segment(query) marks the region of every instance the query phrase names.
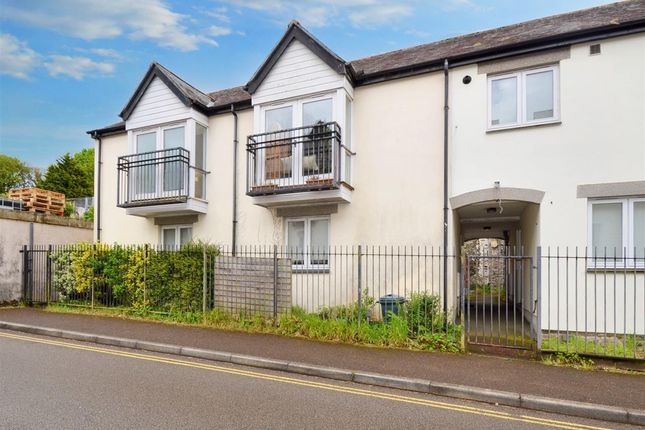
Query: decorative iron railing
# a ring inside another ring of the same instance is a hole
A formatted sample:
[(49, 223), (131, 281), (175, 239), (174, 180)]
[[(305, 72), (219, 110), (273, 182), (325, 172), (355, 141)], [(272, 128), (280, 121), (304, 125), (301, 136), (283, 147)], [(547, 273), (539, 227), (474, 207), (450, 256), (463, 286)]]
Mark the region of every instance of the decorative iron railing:
[(334, 122), (320, 122), (313, 125), (258, 134), (248, 136), (247, 149), (247, 195), (257, 196), (296, 192), (337, 189), (342, 183), (349, 184), (350, 157), (354, 154), (342, 143), (340, 126)]
[[(189, 197), (205, 198), (205, 176), (207, 172), (203, 170), (190, 165), (190, 152), (184, 148), (174, 148), (122, 156), (118, 158), (117, 169), (118, 207), (134, 207), (186, 202)], [(194, 170), (194, 175), (191, 179), (191, 169)]]

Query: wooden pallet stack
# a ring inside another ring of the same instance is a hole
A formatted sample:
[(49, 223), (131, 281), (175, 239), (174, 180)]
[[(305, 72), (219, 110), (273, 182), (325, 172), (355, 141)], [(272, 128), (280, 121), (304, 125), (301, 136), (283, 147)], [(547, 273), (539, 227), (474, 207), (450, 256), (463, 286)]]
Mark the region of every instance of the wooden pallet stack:
[(9, 191), (9, 198), (21, 200), (24, 205), (24, 209), (31, 212), (50, 214), (60, 216), (64, 216), (65, 199), (65, 195), (61, 193), (51, 191), (37, 188), (23, 188), (19, 189), (13, 189)]

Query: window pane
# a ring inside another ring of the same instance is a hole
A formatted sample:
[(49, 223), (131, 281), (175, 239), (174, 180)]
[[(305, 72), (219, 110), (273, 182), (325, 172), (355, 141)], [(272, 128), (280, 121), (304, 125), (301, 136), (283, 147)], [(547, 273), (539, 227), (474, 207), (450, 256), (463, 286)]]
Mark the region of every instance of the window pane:
[[(196, 124), (195, 145), (195, 166), (198, 168), (205, 169), (206, 129), (206, 128), (199, 124)], [(205, 177), (204, 173), (197, 170), (195, 170), (195, 176), (194, 193), (196, 198), (205, 198)]]
[(633, 228), (634, 234), (634, 245), (636, 248), (635, 252), (635, 256), (641, 258), (645, 257), (645, 201), (641, 201), (637, 202), (634, 202), (634, 207), (633, 214), (634, 218), (633, 222), (634, 226)]
[(604, 257), (606, 248), (606, 255), (613, 257), (615, 249), (616, 256), (622, 256), (622, 247), (623, 249), (622, 236), (623, 229), (622, 220), (622, 203), (597, 203), (592, 205), (592, 251), (595, 256)]
[(310, 223), (311, 232), (310, 233), (311, 242), (310, 246), (311, 256), (310, 255), (311, 264), (328, 264), (328, 238), (329, 220), (324, 219), (322, 220), (312, 220)]
[(293, 166), (291, 138), (291, 132), (278, 132), (282, 130), (291, 129), (293, 121), (292, 114), (292, 107), (289, 106), (281, 108), (268, 110), (265, 114), (265, 131), (272, 133), (265, 137), (266, 146), (265, 153), (265, 175), (266, 179), (270, 179), (287, 178), (291, 177)]
[(545, 72), (534, 73), (526, 75), (526, 117), (528, 121), (552, 118), (554, 117), (553, 82), (553, 71), (543, 71)]
[(184, 138), (185, 136), (184, 131), (184, 127), (176, 127), (178, 128), (167, 129), (163, 131), (164, 137), (163, 148), (166, 149), (181, 147), (184, 147)]
[(267, 110), (265, 116), (266, 126), (265, 124), (266, 132), (274, 132), (278, 131), (292, 128), (292, 106), (288, 106), (282, 108)]
[[(184, 178), (186, 174), (185, 165), (179, 158), (182, 154), (179, 150), (166, 152), (165, 156), (170, 157), (167, 162), (163, 164), (164, 174), (164, 191), (179, 191), (183, 188)], [(164, 139), (164, 149), (180, 148), (184, 146), (184, 127), (176, 127), (178, 128), (167, 129), (163, 131)]]
[(325, 99), (317, 101), (305, 103), (303, 105), (303, 126), (316, 124), (320, 122), (324, 123), (332, 121), (332, 99)]
[(305, 225), (305, 221), (289, 221), (287, 225), (287, 229), (288, 243), (287, 241), (288, 250), (291, 256), (293, 264), (304, 264), (304, 257), (303, 253), (304, 249)]
[[(137, 157), (135, 162), (137, 167), (133, 168), (135, 180), (133, 186), (135, 195), (149, 194), (155, 192), (156, 174), (156, 168), (152, 161), (148, 162), (154, 158), (155, 154), (144, 154)], [(156, 131), (150, 133), (140, 134), (136, 136), (136, 152), (139, 154), (156, 151)]]
[(184, 245), (192, 240), (192, 228), (190, 227), (183, 227), (185, 228), (180, 228), (180, 245)]
[(307, 176), (330, 173), (332, 170), (332, 131), (331, 127), (321, 124), (327, 123), (332, 121), (332, 99), (327, 99), (303, 104), (303, 125), (315, 125), (314, 127), (305, 129), (304, 132), (306, 139), (303, 145), (303, 157), (302, 161), (303, 175)]
[(156, 133), (154, 132), (142, 134), (137, 135), (137, 147), (136, 152), (139, 153), (155, 151), (156, 149)]
[(491, 126), (503, 125), (517, 122), (517, 77), (508, 77), (510, 78), (496, 79), (491, 82)]
[(162, 231), (162, 239), (164, 247), (173, 247), (177, 244), (176, 243), (175, 239), (176, 231), (174, 228), (164, 229)]
[[(347, 97), (345, 98), (346, 104), (345, 129), (342, 137), (344, 145), (351, 150), (351, 127), (352, 117), (351, 113), (352, 105), (350, 99)], [(344, 174), (343, 180), (351, 185), (351, 156), (348, 152), (344, 152), (345, 159)]]

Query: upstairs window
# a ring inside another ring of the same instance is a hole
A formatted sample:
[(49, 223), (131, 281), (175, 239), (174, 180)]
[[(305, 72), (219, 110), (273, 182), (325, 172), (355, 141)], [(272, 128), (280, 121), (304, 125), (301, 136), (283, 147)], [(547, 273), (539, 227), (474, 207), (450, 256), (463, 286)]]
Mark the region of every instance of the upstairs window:
[(592, 261), (589, 266), (596, 267), (613, 266), (643, 267), (645, 262), (645, 197), (639, 198), (613, 199), (609, 200), (589, 200), (589, 217), (590, 221), (589, 230)]
[(559, 121), (559, 84), (558, 65), (541, 68), (488, 77), (488, 129), (492, 130), (553, 122)]

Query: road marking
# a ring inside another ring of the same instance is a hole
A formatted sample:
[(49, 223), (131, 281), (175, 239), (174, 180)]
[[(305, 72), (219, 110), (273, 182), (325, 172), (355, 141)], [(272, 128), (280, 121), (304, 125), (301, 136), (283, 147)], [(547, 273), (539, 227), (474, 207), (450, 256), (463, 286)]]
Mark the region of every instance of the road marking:
[(338, 392), (401, 402), (467, 413), (513, 421), (518, 421), (550, 427), (572, 430), (609, 430), (605, 428), (524, 415), (513, 415), (503, 412), (418, 398), (331, 384), (262, 373), (182, 360), (132, 352), (114, 350), (105, 348), (46, 339), (1, 332), (0, 336), (5, 338), (87, 351), (142, 360), (183, 366), (260, 379), (334, 391)]

